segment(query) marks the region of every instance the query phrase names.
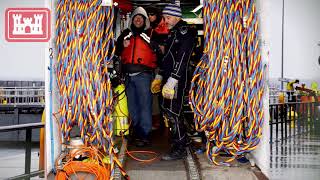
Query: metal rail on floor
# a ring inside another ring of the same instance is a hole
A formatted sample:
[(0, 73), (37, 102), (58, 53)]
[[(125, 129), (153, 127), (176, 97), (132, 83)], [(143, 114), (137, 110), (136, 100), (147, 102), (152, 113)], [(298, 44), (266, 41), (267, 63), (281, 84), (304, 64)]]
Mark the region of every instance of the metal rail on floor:
[(39, 171), (31, 172), (31, 151), (32, 145), (31, 147), (32, 139), (32, 131), (33, 129), (44, 128), (44, 123), (29, 123), (27, 124), (23, 124), (7, 126), (1, 126), (0, 129), (0, 133), (2, 132), (6, 132), (22, 130), (26, 130), (25, 150), (25, 172), (24, 174), (9, 178), (10, 179), (29, 179), (36, 176), (43, 175), (44, 173), (44, 171), (43, 170)]
[(190, 180), (200, 180), (201, 178), (200, 173), (200, 169), (197, 165), (196, 162), (196, 158), (194, 157), (195, 155), (192, 151), (190, 147), (186, 147), (187, 152), (187, 156), (185, 160), (188, 178)]

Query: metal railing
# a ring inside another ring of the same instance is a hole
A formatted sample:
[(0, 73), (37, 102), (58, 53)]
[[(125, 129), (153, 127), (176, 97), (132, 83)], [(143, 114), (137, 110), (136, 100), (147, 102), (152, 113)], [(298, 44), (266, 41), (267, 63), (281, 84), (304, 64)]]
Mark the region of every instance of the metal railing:
[(36, 176), (43, 175), (44, 173), (44, 171), (43, 170), (39, 170), (34, 172), (31, 172), (31, 161), (32, 135), (32, 130), (35, 129), (40, 128), (44, 128), (44, 123), (29, 123), (27, 124), (14, 125), (8, 126), (4, 126), (0, 127), (0, 133), (2, 132), (6, 132), (22, 130), (26, 130), (25, 150), (25, 172), (24, 174), (9, 178), (10, 179), (29, 179)]
[(9, 106), (34, 105), (43, 106), (45, 102), (45, 89), (42, 85), (41, 87), (0, 87), (0, 105), (3, 106)]
[(319, 122), (320, 113), (319, 110), (319, 102), (291, 102), (293, 103), (275, 104), (270, 104), (269, 107), (270, 119), (269, 123), (270, 127), (270, 143), (275, 142), (281, 141), (296, 135), (308, 132), (314, 128), (315, 123)]

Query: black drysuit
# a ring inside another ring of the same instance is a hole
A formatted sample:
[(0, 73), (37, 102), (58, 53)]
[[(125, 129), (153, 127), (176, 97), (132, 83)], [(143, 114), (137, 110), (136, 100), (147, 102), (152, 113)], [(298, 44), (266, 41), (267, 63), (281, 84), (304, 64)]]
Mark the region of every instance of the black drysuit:
[(163, 78), (162, 82), (165, 84), (170, 76), (178, 81), (177, 85), (175, 88), (175, 96), (172, 100), (164, 98), (162, 102), (162, 110), (169, 120), (171, 131), (171, 137), (173, 148), (184, 148), (186, 141), (186, 134), (182, 112), (183, 101), (185, 93), (187, 86), (187, 72), (190, 58), (192, 54), (194, 48), (196, 44), (196, 39), (197, 31), (189, 26), (185, 21), (181, 20), (171, 29), (166, 42), (165, 50), (165, 54), (160, 64), (160, 74)]

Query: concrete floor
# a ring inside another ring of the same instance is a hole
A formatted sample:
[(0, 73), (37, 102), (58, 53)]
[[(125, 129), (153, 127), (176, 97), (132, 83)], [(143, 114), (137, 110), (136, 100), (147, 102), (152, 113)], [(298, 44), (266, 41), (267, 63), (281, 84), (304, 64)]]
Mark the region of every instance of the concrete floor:
[(256, 168), (251, 168), (249, 163), (243, 164), (241, 164), (235, 161), (232, 163), (232, 167), (220, 166), (216, 166), (209, 162), (208, 158), (207, 158), (206, 154), (200, 154), (202, 155), (198, 155), (198, 159), (199, 159), (202, 177), (202, 180), (253, 180), (258, 180), (254, 172)]
[[(158, 159), (152, 162), (148, 163), (143, 163), (136, 161), (131, 158), (127, 156), (126, 161), (125, 168), (130, 178), (134, 180), (139, 179), (143, 180), (147, 179), (158, 180), (182, 180), (187, 179), (187, 174), (184, 160), (170, 161), (162, 161)], [(237, 180), (241, 179), (252, 180), (258, 180), (254, 172), (257, 169), (251, 168), (249, 163), (245, 164), (234, 162), (234, 167), (215, 166), (209, 162), (205, 154), (197, 154), (196, 157), (197, 164), (198, 164), (201, 171), (200, 177), (204, 180)], [(134, 147), (129, 145), (129, 150), (144, 150), (157, 152), (160, 157), (164, 153), (169, 149), (168, 141), (168, 137), (166, 133), (162, 134), (154, 131), (153, 136), (153, 143), (151, 147), (139, 148)], [(137, 154), (135, 155), (141, 158), (149, 158), (142, 154)]]
[[(167, 132), (163, 132), (153, 131), (153, 136), (152, 145), (148, 147), (138, 148), (133, 145), (129, 144), (128, 149), (130, 151), (152, 151), (158, 154), (158, 158), (151, 162), (146, 163), (137, 161), (126, 155), (125, 169), (132, 180), (143, 180), (147, 179), (158, 180), (162, 180), (187, 179), (186, 169), (184, 164), (184, 160), (170, 161), (160, 161), (161, 156), (169, 150), (168, 139)], [(152, 155), (150, 156), (144, 153), (138, 153), (133, 155), (141, 159), (149, 159), (155, 157)]]

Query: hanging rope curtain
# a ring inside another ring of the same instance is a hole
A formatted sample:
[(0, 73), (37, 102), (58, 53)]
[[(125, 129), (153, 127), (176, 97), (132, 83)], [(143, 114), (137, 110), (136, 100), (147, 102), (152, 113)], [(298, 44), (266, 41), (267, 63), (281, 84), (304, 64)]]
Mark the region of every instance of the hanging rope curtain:
[[(238, 1), (228, 0), (208, 0), (204, 2), (203, 12), (204, 20), (204, 32), (205, 46), (204, 54), (194, 73), (189, 95), (191, 107), (194, 113), (194, 119), (197, 131), (205, 131), (207, 139), (207, 154), (210, 160), (217, 165), (233, 161), (238, 156), (251, 151), (255, 149), (259, 143), (262, 134), (263, 112), (263, 92), (264, 88), (263, 67), (259, 50), (258, 21), (254, 0), (242, 0)], [(215, 159), (222, 150), (233, 156), (225, 162), (217, 162)]]
[(85, 145), (89, 147), (93, 146), (100, 150), (110, 158), (110, 177), (113, 178), (115, 164), (122, 167), (115, 155), (114, 143), (112, 138), (113, 132), (112, 112), (113, 102), (110, 79), (108, 75), (107, 64), (110, 63), (114, 53), (114, 36), (112, 27), (114, 22), (114, 7), (101, 7), (101, 0), (58, 0), (56, 7), (56, 46), (57, 60), (55, 64), (56, 77), (57, 81), (57, 89), (59, 97), (59, 127), (60, 125), (62, 143), (68, 144), (70, 140), (70, 131), (77, 126), (80, 130), (81, 137)]

